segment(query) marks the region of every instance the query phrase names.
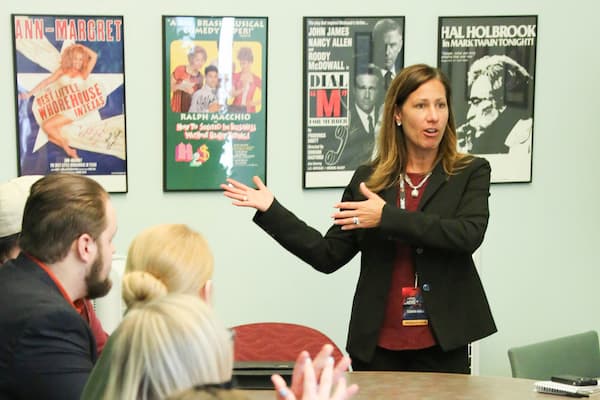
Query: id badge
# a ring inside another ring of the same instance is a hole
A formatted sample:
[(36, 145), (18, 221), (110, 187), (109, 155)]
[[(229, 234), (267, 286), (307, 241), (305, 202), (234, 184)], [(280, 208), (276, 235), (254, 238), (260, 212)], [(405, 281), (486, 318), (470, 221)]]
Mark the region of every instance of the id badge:
[(424, 306), (423, 299), (420, 287), (402, 287), (403, 311), (402, 326), (423, 326), (428, 325), (428, 318)]

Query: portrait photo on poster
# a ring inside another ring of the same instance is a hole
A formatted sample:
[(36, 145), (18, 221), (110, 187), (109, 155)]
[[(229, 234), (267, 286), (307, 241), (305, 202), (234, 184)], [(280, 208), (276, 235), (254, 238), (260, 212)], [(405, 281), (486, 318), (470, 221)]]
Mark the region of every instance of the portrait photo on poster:
[(537, 16), (492, 16), (486, 17), (439, 17), (438, 67), (449, 77), (457, 127), (458, 151), (484, 156), (490, 163), (492, 168), (491, 183), (512, 182), (531, 182), (534, 111), (534, 97), (537, 33)]
[(127, 192), (127, 174), (125, 104), (123, 16), (86, 16), (30, 15), (12, 14), (12, 20), (18, 155), (18, 165), (19, 175), (43, 175), (54, 172), (72, 173), (86, 175), (98, 181), (108, 192)]
[(387, 87), (404, 66), (404, 17), (304, 17), (303, 23), (303, 180), (305, 188), (344, 187), (357, 167), (370, 161), (374, 156), (374, 148), (380, 126), (384, 100)]
[(232, 178), (251, 185), (255, 175), (266, 181), (266, 139), (267, 17), (219, 17), (163, 16), (163, 125), (163, 191), (219, 190), (219, 186), (228, 178)]

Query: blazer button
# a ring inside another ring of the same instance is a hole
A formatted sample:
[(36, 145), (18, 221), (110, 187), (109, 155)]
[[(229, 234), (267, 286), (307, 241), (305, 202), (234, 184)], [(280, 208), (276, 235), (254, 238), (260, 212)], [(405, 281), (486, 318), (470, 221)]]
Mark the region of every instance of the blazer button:
[(426, 283), (422, 285), (422, 290), (426, 292), (429, 292), (430, 290), (430, 285)]
[(416, 253), (419, 255), (423, 254), (424, 251), (422, 247), (421, 249), (420, 247), (416, 249)]

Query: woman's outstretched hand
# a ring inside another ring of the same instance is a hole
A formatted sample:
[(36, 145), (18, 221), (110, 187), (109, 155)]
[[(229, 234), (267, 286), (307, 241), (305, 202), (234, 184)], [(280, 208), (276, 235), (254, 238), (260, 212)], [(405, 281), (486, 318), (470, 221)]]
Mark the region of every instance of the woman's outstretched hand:
[(274, 196), (258, 176), (254, 176), (253, 181), (258, 189), (251, 188), (240, 182), (230, 178), (227, 179), (227, 184), (221, 184), (220, 186), (225, 196), (233, 200), (232, 204), (236, 206), (254, 208), (262, 212), (266, 211), (270, 207), (274, 200)]

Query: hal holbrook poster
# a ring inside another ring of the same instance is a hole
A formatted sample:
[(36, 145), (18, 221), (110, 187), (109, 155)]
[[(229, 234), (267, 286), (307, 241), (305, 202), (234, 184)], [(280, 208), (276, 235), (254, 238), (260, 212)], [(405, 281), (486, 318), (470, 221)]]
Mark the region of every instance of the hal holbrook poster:
[(20, 175), (46, 174), (53, 172), (65, 172), (87, 175), (97, 180), (110, 192), (127, 192), (127, 175), (125, 128), (125, 100), (123, 50), (123, 18), (119, 16), (63, 16), (41, 15), (12, 15), (14, 45), (18, 150)]
[(438, 64), (450, 79), (457, 128), (458, 146), (460, 151), (483, 156), (490, 161), (492, 169), (491, 182), (531, 182), (531, 176), (534, 111), (534, 87), (536, 58), (537, 16), (501, 16), (497, 17), (439, 17), (439, 41)]

